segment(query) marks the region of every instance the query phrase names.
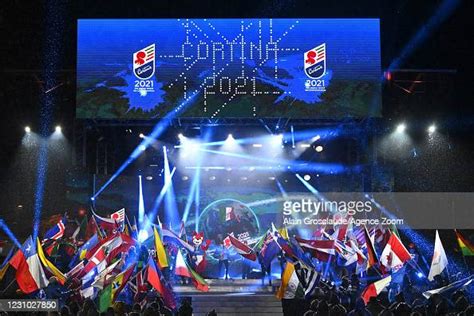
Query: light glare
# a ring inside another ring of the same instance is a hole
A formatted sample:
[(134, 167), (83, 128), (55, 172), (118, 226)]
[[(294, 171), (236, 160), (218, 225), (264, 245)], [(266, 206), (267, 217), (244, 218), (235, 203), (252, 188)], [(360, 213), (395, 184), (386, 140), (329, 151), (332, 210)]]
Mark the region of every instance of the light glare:
[(396, 129), (396, 132), (399, 133), (403, 133), (405, 131), (406, 127), (407, 126), (403, 123), (402, 123), (398, 125)]
[(433, 124), (429, 126), (428, 129), (428, 133), (431, 134), (435, 132), (436, 130), (436, 126)]

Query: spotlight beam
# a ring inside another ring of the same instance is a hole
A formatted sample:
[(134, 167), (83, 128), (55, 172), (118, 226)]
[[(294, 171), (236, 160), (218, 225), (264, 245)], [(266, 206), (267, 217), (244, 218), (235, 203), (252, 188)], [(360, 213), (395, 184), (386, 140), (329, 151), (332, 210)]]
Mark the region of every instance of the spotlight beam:
[(139, 224), (139, 230), (143, 229), (143, 222), (145, 214), (145, 210), (143, 194), (142, 180), (142, 176), (140, 174), (139, 177), (139, 196), (138, 215), (139, 221), (138, 226)]
[(46, 183), (47, 170), (48, 158), (48, 153), (47, 144), (45, 140), (41, 140), (40, 143), (39, 153), (37, 165), (37, 174), (35, 195), (34, 204), (33, 232), (33, 240), (36, 240), (39, 232), (39, 228), (41, 219), (41, 214), (43, 203), (45, 183)]
[[(193, 199), (195, 203), (195, 213), (196, 221), (195, 219), (196, 231), (197, 231), (198, 220), (197, 220), (199, 209), (199, 201), (200, 191), (199, 193), (201, 171), (202, 161), (204, 155), (202, 151), (198, 151), (198, 155), (196, 161), (196, 166), (190, 190), (183, 214), (182, 221), (186, 223), (189, 215), (190, 209), (192, 205)], [(211, 137), (211, 130), (207, 130), (204, 139), (206, 143)], [(233, 134), (229, 134), (226, 141), (227, 143), (237, 141), (233, 138)]]
[(143, 151), (141, 148), (145, 147), (145, 149), (151, 145), (153, 140), (159, 137), (171, 124), (173, 119), (178, 116), (181, 112), (185, 111), (192, 101), (200, 92), (198, 91), (186, 99), (182, 102), (173, 110), (167, 113), (167, 115), (160, 120), (154, 127), (151, 133), (147, 137), (143, 139), (140, 143), (133, 151), (129, 157), (117, 170), (107, 181), (95, 194), (93, 197), (96, 198), (134, 161), (138, 158)]
[(389, 71), (400, 68), (400, 67), (405, 61), (431, 34), (440, 25), (452, 14), (462, 1), (458, 0), (444, 0), (439, 6), (435, 14), (430, 17), (426, 24), (422, 26), (410, 40), (403, 49), (400, 54), (397, 58), (393, 60), (388, 68), (388, 72)]
[[(170, 185), (173, 182), (169, 181), (169, 182), (165, 180), (165, 182), (159, 194), (155, 200), (154, 203), (151, 213), (151, 218), (157, 217), (156, 216), (156, 212), (157, 214), (158, 209), (162, 202), (168, 189), (169, 189)], [(174, 167), (170, 174), (170, 179), (172, 179), (176, 171), (176, 167)]]
[(165, 194), (165, 213), (167, 216), (167, 218), (171, 222), (170, 228), (171, 226), (179, 223), (178, 217), (178, 213), (175, 195), (172, 181), (171, 176), (170, 167), (167, 152), (166, 146), (163, 146), (164, 164), (164, 169), (165, 183), (168, 183), (169, 187)]
[(14, 234), (10, 229), (6, 223), (5, 223), (4, 219), (0, 219), (0, 230), (1, 228), (4, 232), (10, 239), (15, 245), (17, 247), (20, 249), (21, 248), (21, 244), (20, 243)]

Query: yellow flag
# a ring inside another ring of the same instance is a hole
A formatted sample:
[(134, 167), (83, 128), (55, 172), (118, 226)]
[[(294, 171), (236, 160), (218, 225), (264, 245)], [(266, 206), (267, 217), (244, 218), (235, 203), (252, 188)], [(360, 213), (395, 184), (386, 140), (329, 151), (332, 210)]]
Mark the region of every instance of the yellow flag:
[(6, 272), (8, 269), (10, 265), (9, 263), (6, 263), (4, 267), (0, 269), (0, 281), (1, 281), (6, 273)]
[(289, 238), (288, 231), (286, 227), (284, 227), (279, 229), (278, 230), (278, 231), (283, 238), (287, 240), (289, 240)]
[(284, 271), (283, 276), (282, 274), (281, 284), (276, 294), (276, 296), (279, 300), (283, 299), (285, 293), (290, 280), (292, 276), (295, 271), (294, 266), (291, 262), (287, 262)]
[(167, 255), (157, 230), (155, 226), (154, 229), (155, 248), (158, 261), (158, 265), (160, 269), (162, 269), (169, 266), (168, 261)]
[(42, 262), (43, 266), (55, 276), (62, 285), (64, 284), (66, 280), (66, 276), (47, 259), (42, 248), (42, 247), (38, 237), (37, 240), (37, 252), (41, 262)]

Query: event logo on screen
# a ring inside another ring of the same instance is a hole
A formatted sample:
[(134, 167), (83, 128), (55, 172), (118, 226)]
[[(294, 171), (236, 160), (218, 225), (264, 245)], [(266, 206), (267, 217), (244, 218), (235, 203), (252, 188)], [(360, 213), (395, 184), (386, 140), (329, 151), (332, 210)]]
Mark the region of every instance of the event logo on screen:
[(146, 80), (152, 77), (155, 71), (155, 43), (145, 48), (133, 53), (133, 71), (135, 75), (138, 79)]
[(140, 80), (135, 80), (134, 87), (133, 91), (139, 94), (144, 97), (150, 92), (154, 92), (154, 80), (149, 79), (155, 74), (155, 44), (152, 44), (147, 47), (133, 53), (133, 72), (136, 78)]
[(326, 73), (326, 43), (323, 43), (304, 53), (304, 69), (305, 73), (310, 79), (305, 81), (305, 91), (326, 91), (325, 85), (325, 81), (321, 79)]

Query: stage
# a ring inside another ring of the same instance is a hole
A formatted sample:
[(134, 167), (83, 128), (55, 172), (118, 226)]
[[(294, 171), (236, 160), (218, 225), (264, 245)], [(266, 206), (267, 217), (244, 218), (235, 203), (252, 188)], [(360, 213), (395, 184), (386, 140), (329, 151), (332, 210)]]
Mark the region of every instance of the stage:
[(272, 280), (272, 286), (268, 286), (268, 280), (263, 286), (260, 279), (237, 279), (233, 280), (211, 279), (205, 279), (209, 286), (209, 292), (204, 293), (197, 290), (192, 284), (186, 285), (175, 285), (173, 288), (176, 294), (181, 298), (190, 298), (192, 303), (193, 311), (194, 316), (205, 315), (213, 309), (220, 315), (230, 316), (235, 315), (257, 315), (261, 316), (270, 315), (283, 315), (281, 302), (276, 298), (275, 294), (280, 284), (280, 280)]

